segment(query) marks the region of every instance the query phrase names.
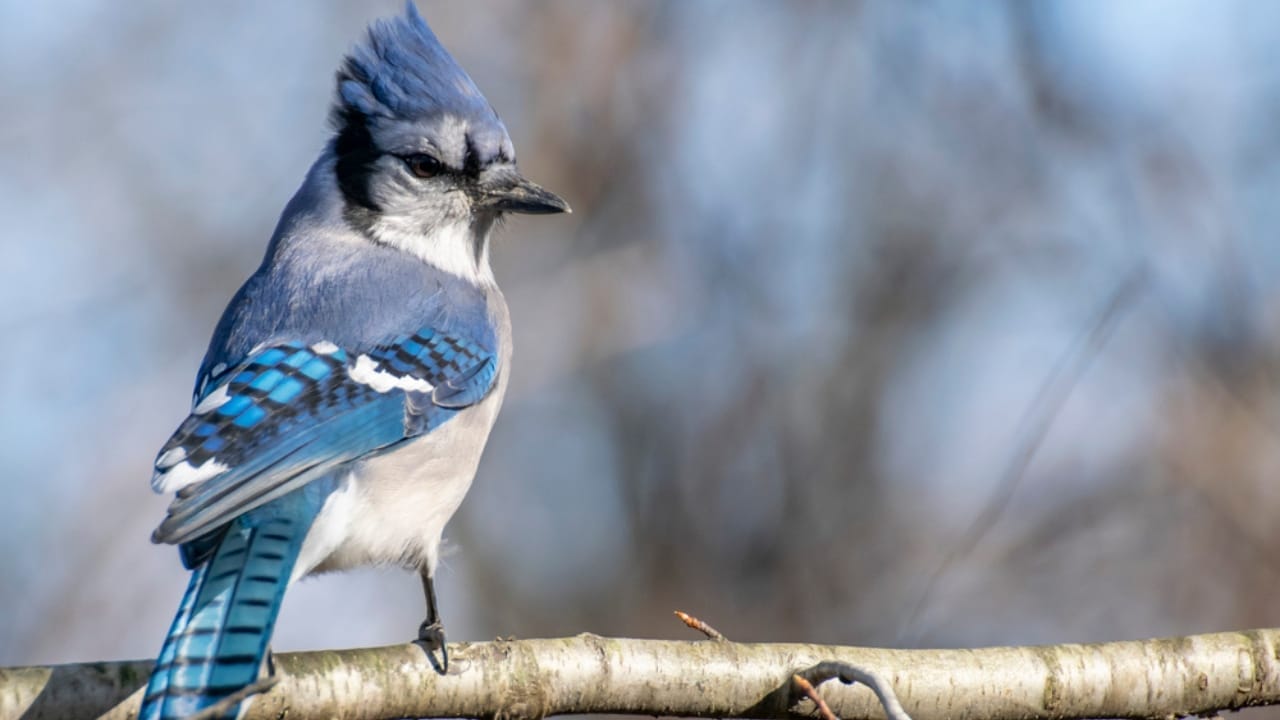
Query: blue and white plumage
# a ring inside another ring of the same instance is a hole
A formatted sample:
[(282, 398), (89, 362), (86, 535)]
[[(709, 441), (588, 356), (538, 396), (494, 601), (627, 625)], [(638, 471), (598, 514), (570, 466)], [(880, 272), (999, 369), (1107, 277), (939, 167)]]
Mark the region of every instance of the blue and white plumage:
[(429, 611), (418, 636), (437, 644), (448, 667), (432, 584), (442, 530), (470, 485), (506, 386), (511, 349), (508, 312), (489, 265), (489, 234), (502, 214), (568, 212), (564, 201), (520, 176), (506, 128), (469, 78), (443, 48), (410, 3), (403, 17), (377, 22), (341, 67), (332, 117), (336, 132), (281, 217), (261, 266), (235, 295), (219, 323), (198, 376), (192, 412), (158, 454), (153, 489), (177, 494), (152, 540), (177, 545), (192, 578), (147, 687), (140, 718), (178, 718), (214, 704), (258, 678), (285, 588), (303, 575), (369, 564), (395, 564), (421, 573)]

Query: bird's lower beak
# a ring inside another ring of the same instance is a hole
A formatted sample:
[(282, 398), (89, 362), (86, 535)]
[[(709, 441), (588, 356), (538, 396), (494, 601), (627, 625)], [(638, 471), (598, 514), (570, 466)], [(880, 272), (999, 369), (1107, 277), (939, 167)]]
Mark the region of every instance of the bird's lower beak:
[(566, 201), (554, 193), (514, 173), (510, 173), (491, 180), (479, 182), (476, 200), (479, 204), (498, 211), (531, 214), (572, 213), (571, 209)]

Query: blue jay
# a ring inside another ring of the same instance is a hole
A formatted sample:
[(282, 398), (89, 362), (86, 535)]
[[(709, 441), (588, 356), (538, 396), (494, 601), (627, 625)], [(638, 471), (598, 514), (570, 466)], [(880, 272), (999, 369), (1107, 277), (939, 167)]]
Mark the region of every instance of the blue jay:
[(340, 68), (331, 119), (335, 134), (282, 214), (260, 267), (235, 294), (218, 324), (197, 378), (192, 412), (158, 453), (152, 484), (157, 493), (177, 493), (152, 541), (177, 545), (191, 578), (145, 691), (141, 719), (178, 718), (206, 708), (255, 681), (267, 657), (269, 640), (287, 585), (303, 576), (365, 565), (397, 565), (419, 572), (426, 597), (426, 619), (418, 631), (447, 672), (448, 658), (432, 580), (443, 529), (470, 486), (507, 383), (511, 350), (509, 312), (489, 266), (489, 235), (505, 213), (569, 213), (566, 201), (520, 176), (506, 128), (474, 84), (439, 42), (410, 1), (403, 16), (376, 22)]

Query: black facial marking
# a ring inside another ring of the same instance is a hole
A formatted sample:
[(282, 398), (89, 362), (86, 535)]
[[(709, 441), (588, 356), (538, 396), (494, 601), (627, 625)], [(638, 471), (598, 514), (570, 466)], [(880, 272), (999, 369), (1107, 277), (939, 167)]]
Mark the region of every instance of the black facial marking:
[(478, 177), (481, 167), (480, 160), (472, 135), (466, 134), (466, 152), (464, 162), (464, 173), (469, 177), (474, 178)]
[[(382, 153), (375, 145), (366, 117), (356, 109), (345, 104), (340, 97), (330, 113), (330, 121), (337, 133), (334, 143), (336, 181), (344, 197), (346, 208), (345, 214), (349, 222), (358, 227), (367, 226), (379, 210), (370, 193), (370, 181), (375, 164)], [(338, 71), (336, 81), (339, 89), (349, 80), (366, 86), (371, 80), (356, 62), (349, 58)]]
[(370, 180), (375, 164), (381, 153), (375, 145), (364, 115), (350, 108), (343, 108), (335, 112), (338, 131), (334, 145), (336, 158), (335, 171), (337, 182), (348, 204), (375, 212), (379, 209), (370, 194)]
[(481, 264), (489, 233), (495, 222), (499, 221), (502, 213), (482, 213), (476, 217), (473, 226), (474, 230), (473, 234), (472, 255), (477, 267)]

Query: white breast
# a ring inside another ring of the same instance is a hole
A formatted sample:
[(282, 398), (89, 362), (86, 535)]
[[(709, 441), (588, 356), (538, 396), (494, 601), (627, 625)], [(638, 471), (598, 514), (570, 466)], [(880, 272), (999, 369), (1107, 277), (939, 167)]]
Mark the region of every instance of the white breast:
[(458, 508), (470, 486), (502, 398), (506, 378), (499, 377), (499, 386), (478, 404), (464, 410), (438, 428), (387, 453), (365, 460), (341, 478), (339, 488), (329, 497), (308, 534), (293, 573), (293, 580), (308, 574), (369, 565), (392, 565), (435, 572), (443, 528)]

